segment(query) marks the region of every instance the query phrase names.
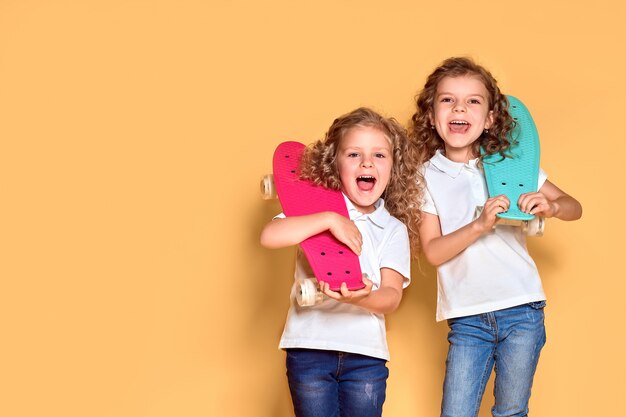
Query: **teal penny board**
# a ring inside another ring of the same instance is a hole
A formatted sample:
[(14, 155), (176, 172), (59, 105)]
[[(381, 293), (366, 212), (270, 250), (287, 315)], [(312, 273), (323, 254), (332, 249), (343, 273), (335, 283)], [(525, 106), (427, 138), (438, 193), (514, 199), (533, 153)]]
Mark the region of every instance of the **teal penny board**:
[(498, 213), (499, 218), (515, 220), (532, 220), (536, 216), (520, 211), (517, 202), (521, 194), (537, 191), (539, 169), (540, 151), (539, 136), (534, 122), (526, 106), (518, 99), (512, 96), (507, 96), (509, 103), (509, 112), (516, 122), (516, 126), (510, 134), (508, 138), (512, 145), (504, 153), (509, 156), (504, 158), (498, 153), (487, 156), (483, 159), (483, 164), (489, 195), (491, 197), (503, 194), (507, 196), (510, 201), (510, 206), (508, 212)]

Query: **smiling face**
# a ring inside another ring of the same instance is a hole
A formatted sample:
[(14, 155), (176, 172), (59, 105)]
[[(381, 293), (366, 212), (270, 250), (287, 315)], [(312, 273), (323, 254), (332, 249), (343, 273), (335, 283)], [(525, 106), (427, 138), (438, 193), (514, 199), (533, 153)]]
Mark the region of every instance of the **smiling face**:
[(477, 77), (469, 75), (457, 77), (445, 77), (438, 83), (434, 104), (434, 108), (429, 118), (445, 144), (445, 154), (448, 159), (459, 162), (466, 162), (478, 156), (473, 154), (472, 145), (480, 136), (484, 129), (489, 129), (493, 122), (493, 112), (489, 110), (489, 95), (485, 86)]
[(348, 131), (340, 141), (336, 156), (337, 166), (342, 186), (342, 190), (360, 212), (369, 214), (375, 210), (374, 204), (380, 197), (384, 191), (390, 179), (393, 160), (392, 148), (390, 142), (380, 130), (369, 127), (354, 127)]

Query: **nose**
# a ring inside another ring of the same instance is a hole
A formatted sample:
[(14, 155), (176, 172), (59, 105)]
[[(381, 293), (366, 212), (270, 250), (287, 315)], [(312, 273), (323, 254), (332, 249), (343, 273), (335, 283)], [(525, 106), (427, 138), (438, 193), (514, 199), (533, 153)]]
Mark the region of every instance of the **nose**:
[(372, 167), (373, 165), (372, 158), (369, 156), (364, 156), (361, 162), (361, 166), (367, 168)]
[(458, 102), (455, 102), (453, 109), (454, 112), (465, 112), (466, 110), (464, 103), (460, 101), (456, 101)]

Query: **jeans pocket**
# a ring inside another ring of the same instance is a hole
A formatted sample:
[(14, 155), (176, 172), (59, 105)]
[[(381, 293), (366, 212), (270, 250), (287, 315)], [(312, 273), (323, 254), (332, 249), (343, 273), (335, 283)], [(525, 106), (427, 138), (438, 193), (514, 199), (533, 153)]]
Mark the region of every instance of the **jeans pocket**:
[(530, 302), (527, 304), (532, 308), (536, 310), (538, 310), (543, 309), (546, 305), (546, 301), (544, 300), (540, 301)]

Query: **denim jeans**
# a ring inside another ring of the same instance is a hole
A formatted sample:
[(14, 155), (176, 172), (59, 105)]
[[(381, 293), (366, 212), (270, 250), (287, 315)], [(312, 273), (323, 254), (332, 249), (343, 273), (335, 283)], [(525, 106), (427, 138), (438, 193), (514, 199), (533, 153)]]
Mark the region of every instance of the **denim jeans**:
[(476, 417), (485, 388), (493, 367), (496, 373), (494, 390), (495, 404), (492, 408), (493, 417), (516, 416), (527, 416), (532, 383), (540, 352), (546, 341), (543, 309), (546, 301), (540, 301), (492, 312), (447, 320), (450, 330), (448, 335), (449, 347), (446, 368), (441, 417)]
[(385, 360), (362, 355), (335, 351), (300, 349), (287, 349), (286, 363), (288, 380), (296, 417), (381, 417), (382, 407), (386, 397), (386, 383), (388, 372)]

